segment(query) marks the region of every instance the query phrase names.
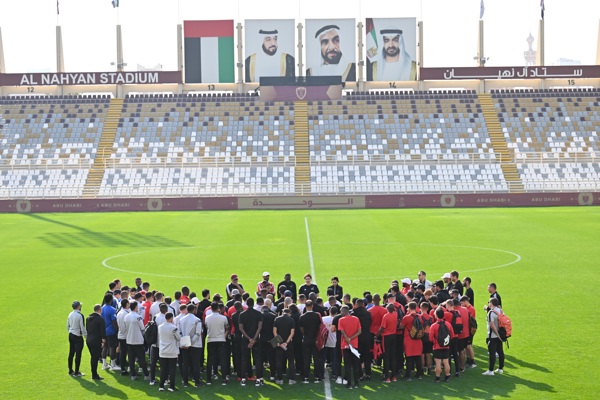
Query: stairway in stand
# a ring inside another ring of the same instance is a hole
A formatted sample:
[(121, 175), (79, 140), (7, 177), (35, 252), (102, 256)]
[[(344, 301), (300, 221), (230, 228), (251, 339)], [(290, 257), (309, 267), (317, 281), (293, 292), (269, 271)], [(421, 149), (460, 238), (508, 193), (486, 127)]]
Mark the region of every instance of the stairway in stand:
[(88, 175), (83, 191), (83, 199), (93, 199), (97, 197), (101, 186), (105, 170), (105, 161), (110, 158), (111, 153), (123, 107), (123, 99), (112, 98), (110, 103), (94, 162)]
[(525, 193), (524, 188), (517, 166), (512, 157), (502, 130), (493, 101), (489, 93), (480, 93), (478, 96), (482, 109), (494, 152), (501, 162), (501, 167), (510, 192), (513, 193)]
[(295, 189), (296, 195), (305, 195), (310, 194), (311, 190), (310, 152), (310, 147), (308, 121), (308, 105), (306, 101), (298, 101), (294, 103), (294, 127), (295, 131), (294, 140), (295, 155), (296, 159), (295, 172)]

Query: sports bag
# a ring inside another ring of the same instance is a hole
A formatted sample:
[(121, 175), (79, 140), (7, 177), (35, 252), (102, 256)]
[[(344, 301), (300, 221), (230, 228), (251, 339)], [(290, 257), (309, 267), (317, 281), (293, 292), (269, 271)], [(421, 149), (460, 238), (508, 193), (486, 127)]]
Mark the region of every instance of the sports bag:
[(444, 321), (441, 321), (437, 323), (439, 324), (437, 340), (440, 347), (446, 347), (450, 346), (450, 343), (451, 339), (449, 330), (446, 325)]

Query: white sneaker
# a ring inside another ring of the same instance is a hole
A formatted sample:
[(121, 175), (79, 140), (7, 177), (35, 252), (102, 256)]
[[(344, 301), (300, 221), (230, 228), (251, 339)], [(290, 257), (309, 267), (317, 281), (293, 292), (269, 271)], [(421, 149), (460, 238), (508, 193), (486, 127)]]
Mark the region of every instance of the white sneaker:
[(342, 384), (342, 378), (340, 377), (339, 376), (336, 380), (336, 384)]
[(122, 370), (121, 367), (114, 365), (116, 366), (112, 366), (109, 368), (113, 371), (120, 371)]
[(106, 370), (110, 369), (110, 365), (108, 364), (103, 364), (102, 366), (102, 370)]
[(343, 386), (344, 385), (348, 384), (348, 381), (344, 379), (342, 381)]
[(475, 368), (478, 366), (474, 363), (470, 365), (470, 368)]
[(149, 385), (154, 386), (156, 384), (156, 380), (151, 380), (149, 383)]
[(499, 368), (494, 371), (496, 374), (503, 374), (503, 369), (499, 369)]
[(489, 376), (493, 376), (495, 375), (493, 371), (489, 370), (488, 370), (483, 373), (481, 374), (484, 375)]

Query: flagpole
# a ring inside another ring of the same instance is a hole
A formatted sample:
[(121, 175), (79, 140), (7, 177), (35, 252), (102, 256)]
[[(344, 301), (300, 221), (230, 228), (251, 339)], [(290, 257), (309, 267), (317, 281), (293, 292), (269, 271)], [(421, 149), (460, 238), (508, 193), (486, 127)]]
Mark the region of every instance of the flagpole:
[(600, 21), (599, 24), (598, 35), (597, 48), (596, 61), (596, 65), (600, 65)]

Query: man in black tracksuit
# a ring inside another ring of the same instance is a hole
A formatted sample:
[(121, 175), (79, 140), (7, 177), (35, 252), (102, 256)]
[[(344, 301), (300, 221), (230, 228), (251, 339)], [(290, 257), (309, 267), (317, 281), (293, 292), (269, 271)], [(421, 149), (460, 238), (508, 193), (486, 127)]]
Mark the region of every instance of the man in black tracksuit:
[[(355, 316), (359, 319), (361, 326), (361, 333), (358, 339), (358, 350), (361, 355), (360, 360), (364, 365), (364, 379), (369, 380), (372, 372), (371, 369), (372, 355), (371, 351), (374, 343), (373, 336), (370, 331), (370, 327), (372, 319), (371, 313), (366, 310), (363, 299), (358, 299), (355, 307), (352, 313)], [(360, 373), (362, 379), (363, 376), (363, 371), (361, 368)]]
[(87, 346), (89, 350), (91, 358), (91, 363), (92, 379), (97, 380), (102, 380), (103, 378), (98, 375), (97, 370), (99, 361), (101, 357), (102, 347), (106, 341), (106, 328), (105, 321), (101, 314), (102, 307), (97, 303), (94, 307), (94, 312), (88, 316), (86, 321), (87, 331)]

